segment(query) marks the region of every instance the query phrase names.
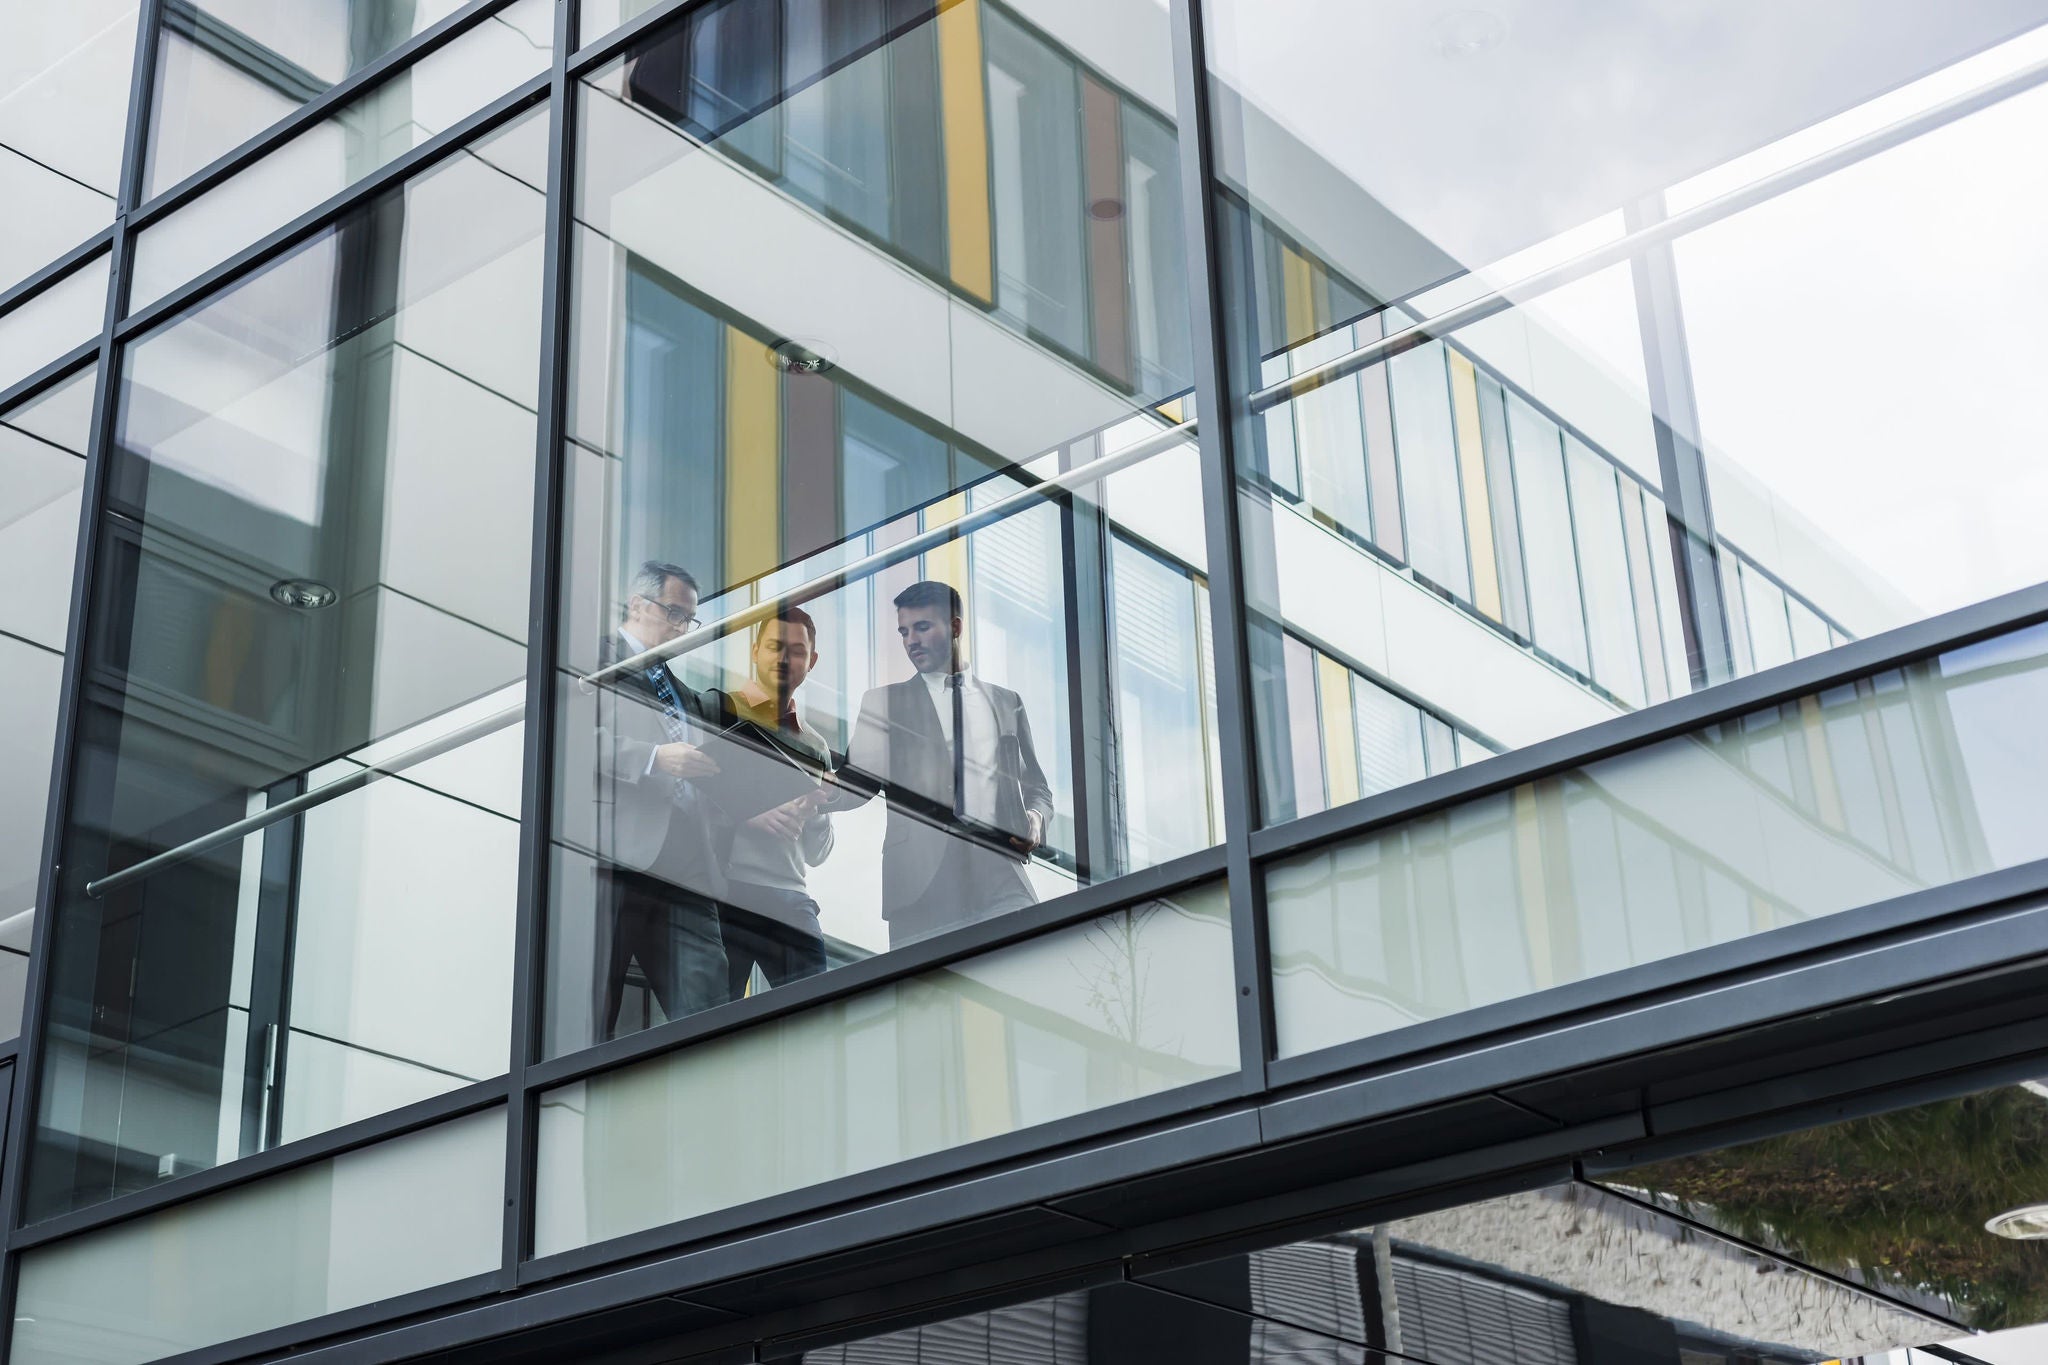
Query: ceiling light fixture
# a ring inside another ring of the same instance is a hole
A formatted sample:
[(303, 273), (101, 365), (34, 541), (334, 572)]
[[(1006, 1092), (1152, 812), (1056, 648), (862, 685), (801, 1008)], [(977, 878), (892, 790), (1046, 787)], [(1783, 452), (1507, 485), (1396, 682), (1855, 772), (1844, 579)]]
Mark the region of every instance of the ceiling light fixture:
[(292, 578), (279, 580), (271, 585), (269, 592), (273, 600), (286, 607), (303, 610), (317, 610), (333, 604), (337, 599), (337, 593), (331, 586), (313, 580)]
[(1985, 1223), (1986, 1230), (2000, 1237), (2016, 1240), (2031, 1240), (2048, 1239), (2048, 1202), (2015, 1208), (1994, 1216)]
[(769, 350), (771, 362), (779, 369), (791, 374), (804, 375), (822, 374), (835, 367), (835, 354), (823, 342), (809, 339), (786, 338), (770, 344)]

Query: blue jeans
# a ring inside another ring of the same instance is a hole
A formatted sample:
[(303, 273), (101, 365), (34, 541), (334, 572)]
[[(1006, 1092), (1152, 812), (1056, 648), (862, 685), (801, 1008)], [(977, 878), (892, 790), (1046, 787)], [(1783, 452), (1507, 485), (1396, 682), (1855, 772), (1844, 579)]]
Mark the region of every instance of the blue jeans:
[(731, 889), (731, 898), (759, 908), (755, 910), (726, 903), (721, 916), (726, 959), (729, 999), (742, 999), (756, 965), (772, 987), (824, 972), (827, 964), (822, 934), (817, 925), (819, 906), (807, 893), (736, 883)]

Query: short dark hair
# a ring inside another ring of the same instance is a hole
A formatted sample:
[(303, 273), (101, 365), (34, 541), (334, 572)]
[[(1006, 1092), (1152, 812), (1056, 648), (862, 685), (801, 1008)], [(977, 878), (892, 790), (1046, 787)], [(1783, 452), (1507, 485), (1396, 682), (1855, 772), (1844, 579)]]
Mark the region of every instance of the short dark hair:
[(775, 614), (757, 623), (752, 637), (757, 645), (769, 623), (780, 621), (802, 627), (807, 634), (811, 649), (815, 653), (817, 646), (817, 631), (813, 618), (799, 606), (787, 605), (778, 609)]
[(961, 593), (951, 585), (932, 580), (922, 580), (907, 587), (892, 600), (897, 609), (944, 608), (950, 618), (964, 617)]

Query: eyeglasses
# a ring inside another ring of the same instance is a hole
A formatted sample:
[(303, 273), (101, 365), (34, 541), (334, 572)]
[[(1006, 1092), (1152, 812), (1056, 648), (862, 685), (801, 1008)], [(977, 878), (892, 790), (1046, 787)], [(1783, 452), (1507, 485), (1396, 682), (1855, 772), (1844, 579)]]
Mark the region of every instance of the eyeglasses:
[(691, 609), (641, 596), (640, 600), (659, 610), (664, 614), (671, 625), (684, 632), (692, 631), (700, 624), (700, 620)]

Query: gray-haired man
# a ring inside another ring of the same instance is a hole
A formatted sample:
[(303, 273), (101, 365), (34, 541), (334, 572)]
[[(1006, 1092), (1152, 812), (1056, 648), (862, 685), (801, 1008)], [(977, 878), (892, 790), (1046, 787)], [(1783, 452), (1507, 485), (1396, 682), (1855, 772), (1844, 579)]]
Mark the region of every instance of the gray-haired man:
[[(606, 1040), (616, 1027), (629, 963), (636, 961), (664, 1015), (672, 1020), (726, 1000), (726, 967), (718, 903), (725, 893), (721, 851), (726, 838), (713, 804), (699, 798), (690, 780), (717, 772), (716, 764), (696, 743), (704, 718), (702, 701), (662, 663), (627, 670), (602, 689), (598, 698), (597, 779), (599, 879), (595, 1037)], [(698, 585), (691, 573), (678, 566), (650, 560), (634, 575), (619, 626), (599, 644), (599, 663), (606, 668), (676, 639), (697, 626)]]

